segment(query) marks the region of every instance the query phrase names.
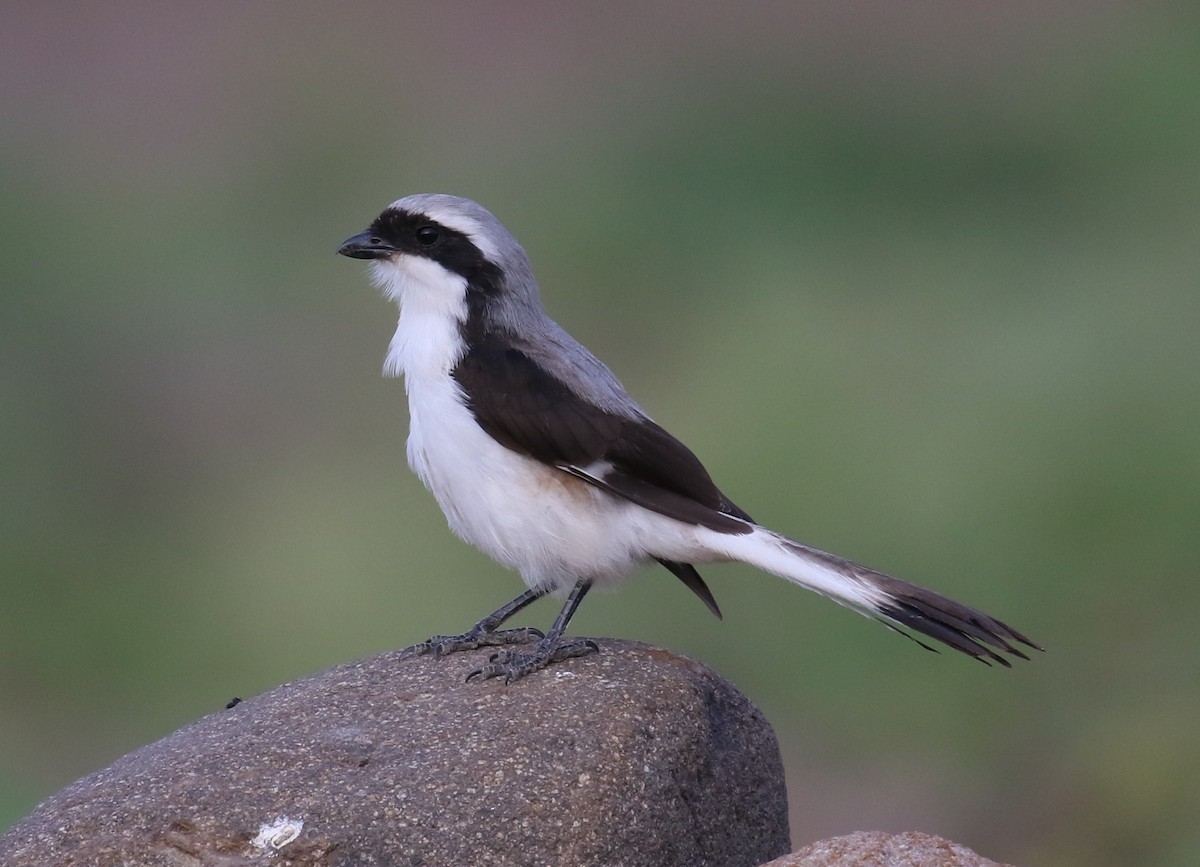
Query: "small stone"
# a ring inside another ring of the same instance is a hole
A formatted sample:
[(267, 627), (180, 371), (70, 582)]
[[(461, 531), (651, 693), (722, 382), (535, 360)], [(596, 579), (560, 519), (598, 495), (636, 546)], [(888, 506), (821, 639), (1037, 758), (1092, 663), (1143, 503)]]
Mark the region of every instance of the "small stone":
[(823, 840), (809, 845), (798, 851), (770, 862), (762, 867), (1009, 867), (980, 856), (968, 848), (936, 836), (915, 832), (892, 834), (877, 832), (857, 832), (852, 834)]

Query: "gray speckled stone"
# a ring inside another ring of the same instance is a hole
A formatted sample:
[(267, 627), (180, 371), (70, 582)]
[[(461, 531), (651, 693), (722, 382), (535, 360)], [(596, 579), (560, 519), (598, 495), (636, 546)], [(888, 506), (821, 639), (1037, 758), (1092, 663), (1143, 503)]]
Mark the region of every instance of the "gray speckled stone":
[(286, 865), (655, 865), (759, 865), (789, 850), (783, 775), (774, 733), (755, 706), (713, 672), (690, 660), (642, 644), (604, 640), (600, 654), (558, 664), (514, 684), (462, 682), (466, 673), (486, 660), (487, 651), (401, 660), (395, 651), (303, 678), (198, 721), (61, 790), (0, 838), (0, 865)]

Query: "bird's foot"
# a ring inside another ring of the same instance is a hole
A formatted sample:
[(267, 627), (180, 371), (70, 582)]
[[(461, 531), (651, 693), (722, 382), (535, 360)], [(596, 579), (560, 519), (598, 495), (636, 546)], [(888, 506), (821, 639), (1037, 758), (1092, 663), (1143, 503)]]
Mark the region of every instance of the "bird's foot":
[(477, 677), (484, 679), (503, 677), (505, 683), (510, 684), (523, 677), (556, 662), (600, 652), (598, 644), (590, 639), (563, 640), (560, 636), (552, 636), (539, 641), (537, 646), (531, 652), (519, 652), (511, 650), (500, 651), (490, 656), (488, 664), (471, 672), (467, 677), (467, 682)]
[(408, 658), (432, 653), (439, 658), (451, 653), (484, 647), (526, 643), (544, 638), (543, 632), (535, 628), (529, 627), (499, 630), (485, 628), (478, 624), (464, 634), (451, 636), (441, 635), (432, 636), (425, 641), (403, 649), (400, 654), (401, 658)]

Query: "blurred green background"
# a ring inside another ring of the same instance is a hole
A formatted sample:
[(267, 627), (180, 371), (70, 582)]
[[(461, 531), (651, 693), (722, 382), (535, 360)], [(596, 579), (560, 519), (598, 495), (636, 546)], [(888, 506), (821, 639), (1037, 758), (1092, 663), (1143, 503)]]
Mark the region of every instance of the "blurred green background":
[[(720, 624), (663, 569), (583, 605), (575, 631), (652, 641), (702, 659), (747, 692), (777, 728), (788, 771), (794, 845), (857, 829), (928, 830), (1019, 865), (1195, 864), (1200, 850), (1200, 594), (1196, 551), (1200, 514), (1200, 16), (1195, 5), (1048, 3), (827, 3), (329, 4), (6, 5), (0, 15), (0, 233), (5, 313), (0, 319), (0, 828), (57, 788), (226, 703), (333, 664), (464, 627), (520, 590), (519, 580), (456, 540), (402, 458), (406, 419), (401, 383), (379, 375), (395, 314), (335, 247), (398, 196), (427, 190), (465, 194), (491, 207), (530, 251), (550, 313), (608, 362), (655, 418), (691, 445), (730, 496), (775, 529), (941, 590), (1000, 617), (1042, 642), (1049, 652), (1011, 671), (989, 670), (955, 654), (936, 655), (771, 576), (729, 566), (704, 570), (727, 616)], [(543, 602), (527, 621), (547, 626), (556, 606)]]

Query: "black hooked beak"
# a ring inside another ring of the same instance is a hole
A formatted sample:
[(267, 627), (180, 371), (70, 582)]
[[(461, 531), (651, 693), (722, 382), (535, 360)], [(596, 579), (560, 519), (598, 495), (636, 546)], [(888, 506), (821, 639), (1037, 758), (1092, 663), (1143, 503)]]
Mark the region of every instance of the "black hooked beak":
[(399, 250), (368, 230), (355, 235), (349, 238), (338, 248), (337, 253), (348, 257), (367, 260), (388, 258)]

